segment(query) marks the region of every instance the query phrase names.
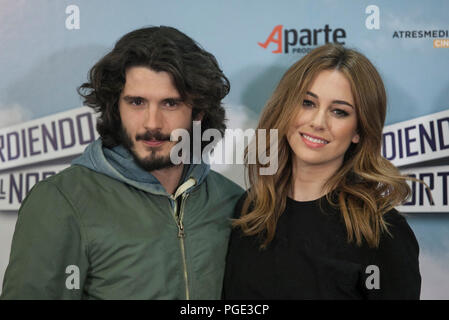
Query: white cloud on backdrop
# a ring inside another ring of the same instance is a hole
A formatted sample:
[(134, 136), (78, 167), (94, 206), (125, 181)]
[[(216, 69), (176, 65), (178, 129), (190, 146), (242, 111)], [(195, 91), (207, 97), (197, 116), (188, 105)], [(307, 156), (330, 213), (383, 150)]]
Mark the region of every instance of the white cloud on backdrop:
[(436, 254), (438, 253), (431, 254), (427, 253), (426, 254), (420, 253), (420, 270), (422, 278), (421, 299), (424, 300), (449, 300), (449, 281), (448, 277), (449, 271), (448, 267), (449, 259), (449, 253)]
[(0, 128), (4, 128), (30, 120), (32, 117), (32, 113), (18, 104), (14, 104), (5, 106), (0, 104)]

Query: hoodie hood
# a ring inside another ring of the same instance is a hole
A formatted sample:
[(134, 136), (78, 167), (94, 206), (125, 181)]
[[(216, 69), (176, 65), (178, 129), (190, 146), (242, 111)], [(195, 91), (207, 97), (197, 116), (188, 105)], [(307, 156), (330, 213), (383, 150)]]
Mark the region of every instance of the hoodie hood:
[[(72, 161), (72, 165), (78, 165), (86, 167), (99, 173), (103, 174), (139, 189), (153, 194), (160, 195), (171, 196), (154, 176), (150, 173), (144, 170), (137, 165), (132, 155), (127, 149), (120, 145), (110, 149), (102, 146), (101, 138), (97, 140), (87, 146), (83, 154)], [(199, 164), (190, 164), (185, 166), (179, 186), (190, 178), (195, 179), (197, 185), (202, 183), (210, 170), (210, 166), (204, 163)]]

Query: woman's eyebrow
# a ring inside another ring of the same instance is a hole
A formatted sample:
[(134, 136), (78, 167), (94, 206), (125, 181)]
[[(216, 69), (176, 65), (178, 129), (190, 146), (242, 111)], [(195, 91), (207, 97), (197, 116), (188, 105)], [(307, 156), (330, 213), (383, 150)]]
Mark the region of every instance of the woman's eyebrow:
[[(353, 108), (354, 108), (354, 106), (348, 102), (343, 100), (333, 100), (332, 103), (337, 104), (341, 104), (349, 106)], [(306, 94), (311, 96), (317, 99), (319, 99), (318, 95), (315, 94), (315, 93), (308, 91), (307, 90)]]

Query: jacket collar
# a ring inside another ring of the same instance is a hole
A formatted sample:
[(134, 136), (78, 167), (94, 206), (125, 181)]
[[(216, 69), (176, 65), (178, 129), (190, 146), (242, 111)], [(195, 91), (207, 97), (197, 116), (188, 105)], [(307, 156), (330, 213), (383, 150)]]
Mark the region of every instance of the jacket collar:
[[(120, 145), (113, 148), (107, 148), (102, 145), (101, 138), (88, 145), (82, 155), (72, 161), (72, 165), (78, 165), (86, 167), (92, 170), (103, 174), (139, 189), (153, 194), (162, 195), (173, 197), (173, 195), (168, 194), (164, 188), (156, 178), (150, 173), (144, 170), (137, 165), (132, 155), (127, 149)], [(180, 195), (179, 190), (183, 193), (202, 183), (206, 177), (210, 169), (209, 165), (205, 163), (195, 164), (185, 165), (184, 171), (178, 189), (174, 194), (175, 198)]]

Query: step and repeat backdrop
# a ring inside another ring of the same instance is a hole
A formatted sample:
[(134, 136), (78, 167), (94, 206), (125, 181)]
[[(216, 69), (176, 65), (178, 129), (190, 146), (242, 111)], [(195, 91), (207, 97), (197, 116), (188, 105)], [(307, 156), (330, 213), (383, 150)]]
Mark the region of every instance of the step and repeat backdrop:
[[(299, 0), (229, 0), (224, 2), (211, 0), (183, 1), (179, 0), (153, 1), (98, 0), (94, 1), (0, 0), (0, 164), (0, 288), (9, 257), (11, 241), (19, 207), (29, 191), (36, 183), (68, 167), (72, 159), (82, 153), (85, 147), (97, 138), (95, 112), (83, 105), (75, 89), (87, 79), (87, 73), (94, 63), (112, 48), (115, 42), (125, 33), (144, 26), (165, 25), (176, 27), (197, 41), (207, 50), (214, 54), (231, 83), (231, 92), (225, 100), (229, 128), (246, 130), (255, 127), (264, 104), (287, 68), (315, 47), (328, 42), (335, 42), (361, 51), (376, 65), (385, 83), (388, 97), (388, 114), (383, 136), (382, 154), (404, 173), (428, 183), (430, 192), (420, 184), (410, 183), (413, 195), (398, 209), (405, 214), (420, 243), (420, 263), (423, 280), (422, 299), (449, 299), (449, 24), (447, 17), (449, 2), (443, 0), (423, 1)], [(244, 187), (243, 168), (241, 164), (228, 165), (216, 163), (213, 167)], [(224, 139), (233, 139), (241, 146), (244, 138), (233, 135)]]

